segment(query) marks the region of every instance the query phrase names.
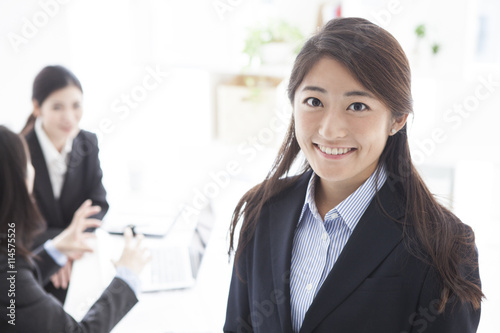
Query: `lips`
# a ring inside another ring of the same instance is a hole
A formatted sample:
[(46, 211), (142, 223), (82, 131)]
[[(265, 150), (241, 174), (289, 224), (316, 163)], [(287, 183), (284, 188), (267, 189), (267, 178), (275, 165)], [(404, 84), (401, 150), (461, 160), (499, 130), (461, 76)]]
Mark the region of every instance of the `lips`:
[(346, 154), (355, 149), (356, 148), (351, 148), (339, 147), (333, 148), (317, 144), (317, 147), (324, 153), (330, 155), (342, 155)]

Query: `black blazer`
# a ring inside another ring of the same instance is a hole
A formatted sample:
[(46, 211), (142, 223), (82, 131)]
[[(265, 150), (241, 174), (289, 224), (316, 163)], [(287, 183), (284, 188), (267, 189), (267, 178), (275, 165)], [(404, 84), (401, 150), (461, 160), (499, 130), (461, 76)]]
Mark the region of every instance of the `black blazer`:
[[(403, 238), (401, 226), (384, 215), (374, 198), (363, 215), (305, 316), (300, 333), (359, 333), (363, 332), (378, 333), (449, 333), (476, 332), (481, 311), (474, 311), (469, 304), (446, 307), (444, 314), (437, 314), (434, 307), (440, 297), (440, 288), (437, 272), (429, 265), (409, 254)], [(292, 332), (291, 319), (289, 278), (291, 263), (291, 253), (294, 233), (304, 201), (308, 182), (312, 172), (307, 172), (289, 189), (265, 205), (254, 235), (238, 262), (239, 278), (234, 269), (229, 294), (226, 321), (224, 327), (224, 332), (264, 332), (269, 333)], [(403, 212), (397, 196), (391, 189), (391, 182), (389, 178), (378, 194), (385, 209), (392, 217), (399, 219), (403, 217)], [(478, 271), (473, 274), (479, 279)]]
[[(45, 292), (42, 286), (50, 277), (54, 273), (60, 268), (41, 246), (33, 253), (39, 257), (31, 262), (17, 256), (15, 266), (16, 272), (13, 285), (6, 279), (13, 274), (8, 274), (8, 259), (6, 253), (0, 253), (0, 301), (1, 307), (0, 332), (30, 332), (45, 333), (109, 332), (127, 313), (138, 301), (134, 293), (124, 281), (115, 277), (102, 295), (93, 305), (80, 323), (76, 322), (70, 315), (65, 312), (60, 302)], [(11, 299), (15, 299), (15, 327), (7, 322), (12, 319), (6, 315), (11, 312), (6, 308), (10, 305)], [(13, 289), (15, 295), (9, 295), (8, 291)]]
[(102, 183), (102, 172), (98, 155), (97, 138), (95, 134), (81, 130), (74, 140), (68, 166), (59, 200), (55, 199), (52, 188), (45, 159), (36, 132), (33, 130), (26, 135), (27, 141), (35, 171), (35, 179), (33, 191), (39, 208), (47, 223), (47, 231), (35, 241), (34, 249), (42, 243), (58, 234), (71, 223), (74, 213), (86, 199), (91, 199), (94, 205), (100, 205), (102, 209), (94, 218), (102, 219), (108, 210), (109, 206), (106, 200), (106, 192)]

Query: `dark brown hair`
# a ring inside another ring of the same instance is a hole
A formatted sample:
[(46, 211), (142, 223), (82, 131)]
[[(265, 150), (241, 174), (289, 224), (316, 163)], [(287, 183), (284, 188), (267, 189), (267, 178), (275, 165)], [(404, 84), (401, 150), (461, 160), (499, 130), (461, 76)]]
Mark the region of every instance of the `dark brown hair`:
[[(40, 71), (34, 79), (32, 91), (32, 100), (37, 102), (40, 107), (41, 107), (43, 103), (53, 92), (71, 85), (75, 86), (83, 93), (81, 84), (77, 77), (70, 71), (64, 67), (59, 65), (47, 66)], [(25, 135), (32, 130), (36, 119), (35, 115), (31, 113), (24, 127), (21, 132), (22, 135)]]
[[(0, 125), (0, 252), (6, 252), (8, 247), (9, 238), (15, 238), (15, 244), (10, 241), (15, 247), (16, 255), (27, 257), (30, 255), (30, 250), (34, 237), (45, 229), (45, 223), (31, 195), (28, 191), (26, 182), (27, 178), (27, 164), (29, 160), (29, 153), (27, 145), (22, 137), (14, 133), (4, 126)], [(7, 229), (15, 229), (14, 232)], [(14, 237), (9, 235), (14, 233)]]
[[(447, 302), (454, 294), (463, 302), (470, 302), (475, 309), (479, 308), (483, 295), (478, 281), (471, 281), (469, 275), (463, 272), (464, 268), (473, 270), (477, 269), (474, 235), (471, 229), (460, 221), (454, 214), (437, 202), (422, 180), (412, 162), (408, 142), (406, 123), (401, 130), (388, 138), (386, 145), (379, 159), (379, 165), (385, 164), (389, 176), (388, 183), (404, 201), (405, 218), (402, 222), (407, 246), (412, 254), (435, 267), (442, 281), (442, 295), (438, 311), (443, 311)], [(413, 112), (411, 90), (411, 75), (408, 61), (400, 45), (391, 34), (367, 20), (359, 18), (343, 18), (330, 21), (315, 35), (306, 42), (295, 61), (288, 87), (288, 98), (293, 105), (295, 92), (311, 68), (323, 57), (330, 57), (343, 64), (362, 85), (390, 108), (394, 120)], [(300, 151), (299, 145), (295, 136), (294, 119), (292, 115), (287, 134), (272, 167), (265, 180), (250, 190), (241, 198), (234, 211), (230, 229), (230, 255), (234, 249), (236, 228), (240, 220), (244, 220), (240, 231), (238, 245), (235, 256), (235, 263), (241, 257), (242, 252), (253, 236), (261, 211), (265, 203), (278, 194), (295, 183), (299, 176), (311, 168), (306, 160), (298, 176), (288, 177), (290, 170)]]

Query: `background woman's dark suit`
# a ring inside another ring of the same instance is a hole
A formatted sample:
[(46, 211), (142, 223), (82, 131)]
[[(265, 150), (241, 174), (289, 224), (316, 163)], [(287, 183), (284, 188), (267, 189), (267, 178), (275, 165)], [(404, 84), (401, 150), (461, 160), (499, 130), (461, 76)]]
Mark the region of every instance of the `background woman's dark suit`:
[[(134, 293), (124, 281), (118, 278), (114, 278), (111, 283), (92, 307), (82, 321), (78, 323), (68, 314), (64, 310), (61, 304), (53, 297), (45, 292), (42, 287), (49, 277), (60, 268), (45, 251), (40, 247), (34, 254), (38, 256), (36, 261), (31, 262), (17, 256), (16, 260), (15, 289), (15, 297), (8, 297), (9, 284), (7, 271), (9, 271), (7, 265), (8, 259), (6, 254), (0, 252), (0, 284), (1, 288), (0, 299), (1, 308), (0, 332), (6, 333), (13, 332), (62, 333), (93, 332), (109, 332), (118, 322), (138, 301)], [(7, 309), (10, 299), (15, 299), (15, 326), (8, 324)]]
[[(101, 206), (101, 211), (93, 217), (101, 220), (108, 210), (109, 206), (106, 200), (106, 192), (102, 184), (102, 172), (98, 155), (97, 138), (95, 134), (82, 130), (78, 134), (73, 141), (68, 166), (59, 200), (55, 199), (45, 159), (36, 133), (33, 129), (26, 137), (35, 171), (35, 178), (33, 192), (40, 210), (47, 223), (47, 231), (36, 239), (33, 248), (37, 247), (48, 239), (53, 238), (71, 223), (74, 213), (86, 199), (91, 199), (93, 204)], [(63, 303), (67, 291), (63, 289), (55, 289), (50, 282), (46, 290), (52, 293)]]
[[(330, 273), (307, 312), (300, 332), (349, 333), (367, 332), (374, 333), (449, 333), (476, 332), (481, 311), (475, 311), (468, 305), (458, 305), (452, 313), (449, 305), (444, 314), (438, 315), (434, 309), (440, 296), (437, 272), (430, 266), (410, 255), (403, 241), (401, 225), (384, 215), (378, 205), (377, 200), (373, 199), (358, 224)], [(306, 172), (295, 185), (265, 205), (253, 238), (243, 253), (238, 265), (243, 283), (233, 271), (224, 332), (292, 332), (291, 321), (289, 276), (291, 264), (291, 252), (295, 227), (299, 218), (311, 172)], [(394, 218), (400, 219), (404, 216), (397, 195), (391, 188), (391, 178), (389, 178), (378, 194), (385, 210)], [(478, 272), (474, 271), (472, 276), (479, 279)]]

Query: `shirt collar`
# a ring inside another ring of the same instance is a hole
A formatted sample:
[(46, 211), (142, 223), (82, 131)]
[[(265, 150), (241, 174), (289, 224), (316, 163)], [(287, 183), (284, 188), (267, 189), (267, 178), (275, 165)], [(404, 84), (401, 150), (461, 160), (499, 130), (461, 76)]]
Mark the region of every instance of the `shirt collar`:
[(299, 220), (297, 227), (299, 225), (303, 218), (303, 216), (306, 210), (309, 209), (314, 218), (318, 220), (322, 220), (317, 209), (317, 207), (315, 203), (315, 189), (317, 176), (313, 171), (312, 174), (309, 180), (306, 193), (306, 197), (304, 203)]
[[(386, 167), (383, 165), (376, 169), (372, 174), (359, 188), (326, 214), (325, 217), (325, 223), (333, 220), (332, 216), (338, 214), (350, 229), (353, 231), (358, 222), (372, 200), (377, 191), (383, 186), (387, 178), (387, 174)], [(306, 196), (299, 220), (298, 225), (299, 225), (303, 219), (303, 215), (308, 208), (316, 220), (323, 221), (317, 209), (315, 202), (315, 188), (318, 176), (313, 172), (310, 178), (307, 189)]]
[(36, 119), (34, 128), (45, 158), (47, 163), (51, 163), (54, 161), (61, 161), (66, 162), (66, 159), (72, 149), (73, 139), (71, 138), (68, 139), (60, 152), (56, 149), (51, 140), (50, 140), (42, 126), (42, 121), (40, 117)]

